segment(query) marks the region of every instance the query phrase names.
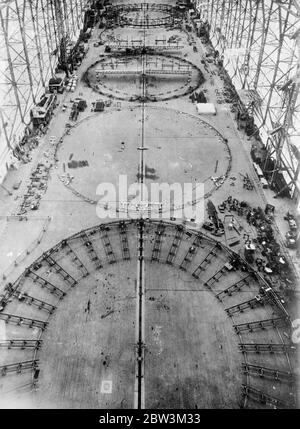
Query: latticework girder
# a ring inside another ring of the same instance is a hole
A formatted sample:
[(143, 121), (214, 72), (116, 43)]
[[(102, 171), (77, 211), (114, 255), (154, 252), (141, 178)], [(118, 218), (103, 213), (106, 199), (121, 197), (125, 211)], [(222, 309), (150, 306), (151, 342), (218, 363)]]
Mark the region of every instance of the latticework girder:
[(76, 39), (83, 24), (83, 10), (90, 0), (12, 0), (8, 1), (0, 0), (0, 147), (0, 182), (4, 173), (1, 167), (5, 166), (5, 162), (9, 162), (9, 149), (15, 147), (21, 139), (30, 120), (30, 110), (44, 92), (48, 81), (52, 77), (59, 58), (61, 44)]
[(251, 91), (256, 96), (252, 106), (253, 112), (262, 140), (267, 146), (270, 155), (274, 160), (277, 168), (282, 171), (289, 187), (294, 192), (298, 177), (298, 156), (300, 128), (300, 108), (299, 95), (300, 69), (299, 65), (300, 51), (300, 10), (298, 0), (197, 0), (196, 4), (202, 20), (210, 25), (210, 37), (213, 44), (223, 58), (223, 63), (237, 90)]

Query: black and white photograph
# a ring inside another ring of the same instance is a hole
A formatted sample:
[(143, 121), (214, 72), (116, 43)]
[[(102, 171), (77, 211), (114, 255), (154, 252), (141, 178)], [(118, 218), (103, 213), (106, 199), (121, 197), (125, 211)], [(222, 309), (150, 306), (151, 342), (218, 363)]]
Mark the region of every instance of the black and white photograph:
[(200, 425), (202, 417), (223, 411), (242, 414), (272, 410), (272, 420), (282, 410), (299, 410), (300, 348), (300, 0), (0, 0), (0, 409), (41, 411), (62, 410), (93, 410), (93, 423), (135, 428), (138, 423)]

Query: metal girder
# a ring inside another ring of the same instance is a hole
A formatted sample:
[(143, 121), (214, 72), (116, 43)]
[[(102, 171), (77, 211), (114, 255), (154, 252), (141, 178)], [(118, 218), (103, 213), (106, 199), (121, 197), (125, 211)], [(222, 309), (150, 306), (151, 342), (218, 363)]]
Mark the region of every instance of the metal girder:
[[(58, 61), (58, 56), (62, 35), (68, 36), (69, 40), (77, 37), (83, 24), (83, 10), (90, 0), (14, 0), (6, 1), (0, 0), (0, 111), (1, 115), (0, 128), (0, 164), (9, 150), (18, 145), (30, 120), (30, 110), (44, 92), (47, 84), (53, 73)], [(60, 20), (56, 19), (59, 14)]]
[[(223, 63), (237, 90), (250, 90), (257, 94), (259, 99), (251, 112), (259, 129), (261, 139), (267, 147), (270, 156), (274, 159), (277, 169), (283, 172), (284, 178), (293, 195), (296, 185), (300, 191), (298, 179), (299, 169), (299, 162), (292, 147), (300, 134), (300, 29), (300, 9), (298, 0), (287, 0), (283, 2), (278, 0), (196, 0), (196, 5), (202, 21), (208, 23), (210, 27), (210, 38), (214, 47), (223, 59)], [(273, 129), (279, 129), (280, 133), (273, 133)]]

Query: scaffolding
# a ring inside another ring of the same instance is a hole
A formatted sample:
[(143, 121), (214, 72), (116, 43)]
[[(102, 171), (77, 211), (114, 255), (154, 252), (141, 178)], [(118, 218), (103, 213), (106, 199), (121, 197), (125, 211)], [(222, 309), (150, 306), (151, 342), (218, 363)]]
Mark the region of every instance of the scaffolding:
[[(146, 3), (140, 3), (138, 4), (125, 4), (110, 6), (107, 10), (109, 18), (118, 26), (126, 26), (147, 28), (154, 27), (170, 27), (174, 25), (175, 17), (178, 17), (178, 11), (172, 6), (166, 4)], [(151, 11), (161, 15), (158, 17), (151, 17)]]
[(83, 24), (84, 11), (90, 0), (0, 0), (0, 140), (0, 183), (6, 171), (5, 163), (9, 163), (9, 154), (18, 144), (22, 138), (30, 122), (30, 110), (37, 103), (44, 92), (49, 80), (54, 74), (57, 63), (64, 54), (67, 43), (76, 39)]
[(272, 159), (272, 170), (267, 172), (271, 175), (271, 185), (275, 179), (276, 172), (282, 172), (290, 195), (298, 199), (300, 187), (299, 178), (299, 171), (300, 147), (298, 142), (300, 133), (300, 99), (299, 95), (300, 79), (300, 68), (299, 64), (300, 52), (300, 5), (299, 0), (288, 0), (284, 2), (277, 0), (196, 0), (195, 5), (200, 17), (200, 21), (209, 29), (209, 36), (213, 46), (218, 52), (223, 64), (238, 92), (247, 93), (253, 100), (249, 107), (257, 125), (259, 134), (267, 150), (267, 159)]
[(111, 58), (110, 61), (101, 62), (96, 70), (96, 77), (99, 78), (104, 75), (121, 75), (123, 74), (140, 75), (144, 76), (149, 75), (190, 75), (192, 70), (191, 64), (176, 58), (165, 58), (161, 56), (151, 57), (145, 56), (145, 60), (139, 64), (139, 58), (131, 57), (126, 57), (125, 59)]

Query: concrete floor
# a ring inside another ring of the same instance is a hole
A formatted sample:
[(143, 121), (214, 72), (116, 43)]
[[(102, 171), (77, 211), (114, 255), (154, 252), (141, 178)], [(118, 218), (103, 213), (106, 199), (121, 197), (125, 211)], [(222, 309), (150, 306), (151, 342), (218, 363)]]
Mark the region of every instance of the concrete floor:
[[(146, 185), (155, 182), (172, 184), (177, 183), (204, 183), (205, 194), (214, 191), (216, 187), (210, 179), (211, 176), (225, 174), (229, 164), (229, 158), (227, 146), (217, 134), (213, 128), (208, 126), (206, 122), (192, 115), (184, 115), (184, 128), (182, 124), (182, 113), (169, 108), (147, 106), (145, 112), (145, 132), (144, 143), (147, 148), (144, 158), (145, 166), (152, 171), (145, 180)], [(96, 193), (97, 186), (104, 182), (111, 183), (118, 187), (119, 175), (127, 175), (128, 187), (137, 181), (139, 154), (138, 149), (141, 137), (140, 107), (130, 108), (117, 112), (108, 112), (92, 115), (72, 129), (71, 133), (65, 138), (64, 143), (59, 152), (59, 174), (69, 174), (73, 176), (72, 187), (82, 194), (94, 200), (98, 200)], [(68, 168), (69, 158), (73, 160), (88, 160), (88, 167), (76, 168)], [(92, 133), (87, 146), (83, 144), (87, 133)], [(105, 124), (99, 126), (99, 115), (105, 118)], [(132, 128), (128, 129), (128, 123), (132, 124)], [(126, 145), (122, 151), (122, 141)], [(218, 160), (217, 172), (215, 169)]]
[[(99, 231), (89, 236), (95, 251), (104, 268), (96, 271), (94, 263), (82, 242), (81, 236), (71, 237), (67, 248), (60, 247), (50, 252), (51, 258), (77, 281), (74, 287), (44, 261), (31, 267), (31, 271), (67, 295), (62, 301), (49, 287), (43, 287), (30, 276), (25, 278), (18, 290), (56, 307), (52, 316), (42, 308), (12, 298), (5, 308), (5, 313), (49, 323), (46, 330), (7, 323), (1, 324), (2, 340), (12, 339), (43, 340), (42, 347), (36, 352), (14, 349), (1, 351), (1, 363), (5, 364), (39, 358), (40, 375), (37, 388), (32, 387), (32, 375), (30, 371), (15, 375), (9, 374), (2, 378), (3, 406), (45, 408), (129, 408), (134, 406), (135, 358), (137, 320), (136, 315), (137, 300), (136, 265), (137, 230), (135, 222), (128, 223), (127, 239), (130, 261), (124, 261), (117, 222), (109, 226), (108, 237), (117, 264), (107, 265), (107, 254)], [(158, 262), (151, 261), (156, 232), (156, 224), (148, 223), (145, 230), (145, 304), (144, 308), (145, 336), (145, 406), (149, 408), (236, 408), (242, 405), (240, 389), (245, 380), (241, 367), (245, 357), (239, 350), (238, 343), (286, 343), (286, 327), (247, 332), (237, 335), (232, 325), (279, 317), (277, 311), (270, 304), (228, 316), (224, 309), (253, 298), (259, 291), (259, 284), (254, 278), (243, 288), (220, 302), (215, 295), (244, 278), (247, 274), (240, 271), (228, 271), (208, 290), (205, 283), (228, 262), (228, 253), (220, 249), (197, 279), (191, 275), (208, 254), (213, 244), (210, 238), (203, 238), (186, 271), (178, 269), (195, 239), (195, 233), (184, 232), (172, 266), (166, 264), (176, 233), (176, 224), (169, 224), (163, 232)], [(263, 354), (251, 356), (247, 354), (247, 363), (290, 371), (290, 360), (286, 354)], [(293, 399), (291, 385), (253, 377), (250, 384), (283, 400)], [(84, 277), (78, 259), (88, 272)], [(103, 386), (109, 384), (108, 393)]]
[(146, 332), (147, 344), (145, 373), (146, 395), (146, 406), (150, 408), (217, 408), (236, 408), (239, 401), (242, 376), (240, 369), (242, 357), (238, 351), (237, 342), (237, 337), (230, 335), (232, 329), (230, 321), (221, 310), (213, 296), (208, 291), (200, 289), (196, 280), (192, 280), (190, 276), (167, 267), (154, 264), (146, 269)]
[[(118, 184), (118, 174), (127, 174), (129, 183), (136, 182), (140, 160), (139, 148), (142, 133), (140, 104), (113, 100), (103, 113), (91, 113), (92, 103), (99, 99), (110, 101), (80, 81), (74, 93), (65, 93), (59, 97), (60, 104), (40, 145), (32, 154), (32, 161), (8, 173), (4, 186), (10, 189), (17, 181), (22, 180), (21, 187), (10, 196), (0, 187), (0, 270), (8, 275), (0, 279), (1, 291), (9, 280), (14, 281), (35, 259), (62, 239), (103, 221), (96, 214), (97, 187), (102, 181)], [(73, 249), (88, 266), (90, 274), (62, 301), (32, 283), (26, 283), (23, 287), (37, 298), (58, 306), (43, 337), (43, 346), (38, 353), (41, 371), (38, 390), (32, 392), (31, 373), (5, 376), (0, 380), (3, 394), (0, 406), (72, 408), (127, 408), (133, 406), (134, 386), (137, 230), (129, 236), (131, 261), (118, 263), (95, 273), (80, 241), (72, 241)], [(231, 324), (275, 317), (272, 308), (259, 308), (239, 314), (232, 319), (227, 316), (223, 309), (252, 298), (259, 292), (256, 282), (221, 303), (203, 287), (203, 281), (215, 273), (227, 260), (223, 254), (207, 269), (201, 284), (188, 274), (156, 262), (146, 264), (145, 327), (145, 406), (151, 408), (237, 408), (241, 402), (240, 387), (244, 376), (240, 367), (243, 357), (236, 346), (240, 341)], [(255, 206), (264, 206), (267, 200), (276, 206), (275, 219), (283, 233), (287, 227), (281, 217), (292, 203), (286, 200), (274, 200), (271, 190), (263, 194), (257, 183), (254, 191), (244, 191), (239, 173), (254, 175), (250, 160), (251, 141), (238, 131), (227, 104), (217, 104), (215, 90), (224, 86), (213, 64), (207, 72), (200, 63), (206, 49), (195, 36), (198, 53), (188, 44), (185, 31), (158, 29), (147, 31), (147, 39), (151, 44), (155, 39), (176, 34), (184, 45), (181, 56), (199, 67), (206, 79), (203, 88), (207, 91), (208, 101), (217, 105), (217, 116), (197, 117), (196, 109), (187, 96), (145, 105), (144, 160), (154, 176), (145, 180), (170, 183), (205, 182), (205, 193), (213, 192), (211, 198), (218, 205), (230, 194)], [(58, 152), (58, 162), (53, 166), (47, 188), (38, 211), (29, 213), (27, 222), (12, 217), (17, 211), (29, 180), (30, 173), (38, 162), (52, 163), (50, 136), (64, 137)], [(0, 319), (0, 339), (39, 338), (40, 330), (7, 324)], [(286, 342), (284, 329), (243, 334), (243, 342)], [(79, 96), (87, 100), (88, 106), (68, 135), (64, 135), (72, 100)], [(102, 30), (94, 29), (88, 54), (77, 72), (79, 77), (104, 54), (104, 47), (92, 47)], [(250, 363), (289, 370), (289, 363), (285, 355), (252, 355)], [(255, 378), (251, 382), (258, 388), (282, 399), (290, 396), (291, 390), (288, 386)], [(143, 30), (123, 27), (101, 33), (102, 40), (136, 39), (142, 36)], [(47, 321), (47, 314), (13, 300), (6, 311)], [(1, 349), (0, 358), (1, 365), (32, 358), (32, 351)], [(63, 252), (55, 256), (69, 273), (80, 279), (81, 272)], [(235, 186), (228, 180), (217, 190), (209, 176), (224, 175), (230, 166), (229, 177), (236, 177)], [(175, 233), (171, 228), (167, 230), (161, 251), (161, 260), (165, 262)], [(237, 273), (226, 276), (214, 288), (222, 290), (242, 277)], [(118, 260), (122, 259), (119, 236), (116, 232), (111, 239)], [(176, 261), (182, 260), (192, 242), (186, 236)], [(50, 273), (50, 281), (63, 290), (65, 282), (54, 273)], [(74, 169), (67, 166), (71, 160), (88, 161), (88, 166)], [(101, 393), (102, 381), (112, 381), (112, 393)], [(60, 179), (68, 173), (73, 177), (71, 191)], [(153, 247), (155, 231), (149, 227), (146, 243)], [(195, 269), (204, 254), (201, 250), (191, 266)], [(95, 241), (100, 259), (105, 259), (104, 249)], [(114, 310), (108, 317), (101, 318), (110, 307)], [(253, 233), (241, 218), (245, 232)], [(62, 103), (68, 104), (67, 112), (62, 111)], [(49, 216), (51, 220), (44, 232), (43, 228)], [(294, 306), (293, 315), (297, 318), (298, 307)], [(18, 256), (20, 260), (16, 266), (12, 263)], [(151, 246), (146, 257), (151, 259)], [(121, 142), (125, 142), (125, 149), (121, 150)], [(90, 311), (85, 310), (90, 299)], [(293, 262), (299, 263), (292, 252)], [(223, 139), (229, 140), (227, 148)], [(76, 197), (74, 190), (82, 195)]]

